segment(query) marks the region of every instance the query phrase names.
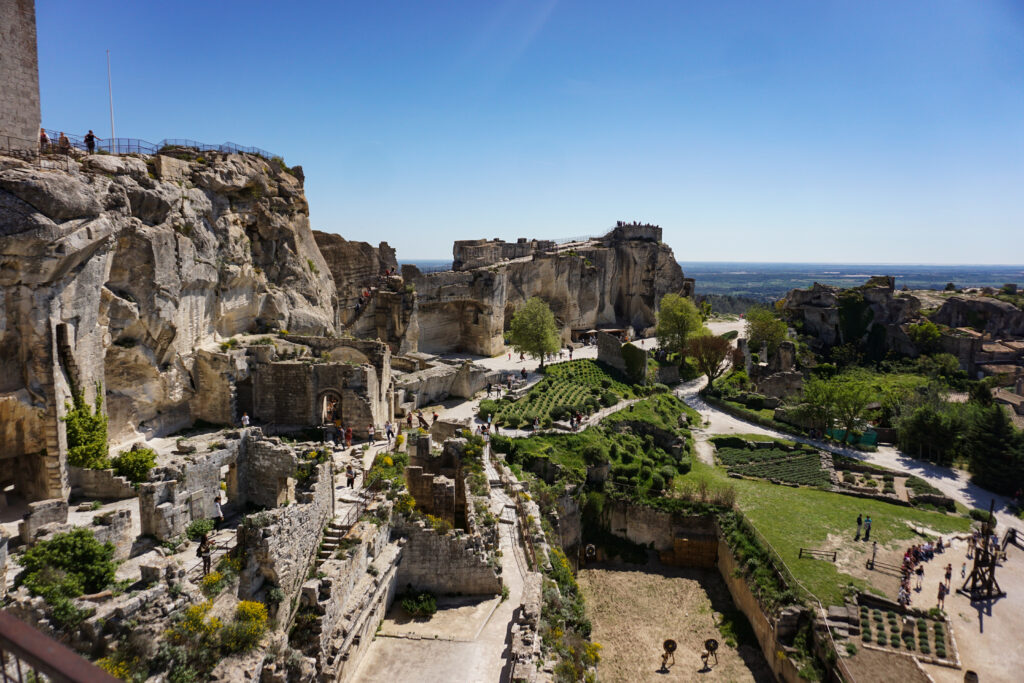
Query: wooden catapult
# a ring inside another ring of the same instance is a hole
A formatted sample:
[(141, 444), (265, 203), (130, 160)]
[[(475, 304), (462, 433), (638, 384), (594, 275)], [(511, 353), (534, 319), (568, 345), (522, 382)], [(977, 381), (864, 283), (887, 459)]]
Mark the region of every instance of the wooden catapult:
[(971, 601), (998, 598), (1006, 595), (997, 582), (995, 572), (1000, 549), (998, 539), (992, 544), (994, 500), (990, 502), (989, 521), (982, 523), (982, 541), (976, 549), (972, 568), (964, 583), (957, 591), (969, 597)]

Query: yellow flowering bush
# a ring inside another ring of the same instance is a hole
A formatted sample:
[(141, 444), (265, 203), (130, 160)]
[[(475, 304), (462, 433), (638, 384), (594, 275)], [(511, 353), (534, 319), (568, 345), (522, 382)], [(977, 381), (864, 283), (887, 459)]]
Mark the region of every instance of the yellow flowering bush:
[(389, 456), (385, 455), (382, 459), (382, 463), (385, 467), (389, 467), (393, 466), (393, 459)]
[(266, 607), (263, 603), (252, 601), (242, 601), (237, 606), (234, 620), (222, 629), (221, 636), (221, 643), (226, 652), (239, 652), (248, 650), (257, 645), (267, 629), (268, 614)]
[(130, 660), (122, 658), (116, 652), (111, 656), (105, 657), (96, 661), (97, 665), (112, 676), (127, 681), (132, 681), (134, 665), (138, 665), (138, 658)]

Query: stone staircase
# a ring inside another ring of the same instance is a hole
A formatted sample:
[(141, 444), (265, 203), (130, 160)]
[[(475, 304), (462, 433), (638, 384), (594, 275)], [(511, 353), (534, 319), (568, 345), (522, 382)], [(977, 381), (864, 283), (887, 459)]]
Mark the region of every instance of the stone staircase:
[(324, 532), (321, 545), (317, 557), (315, 566), (318, 568), (327, 560), (331, 558), (341, 545), (342, 540), (351, 528), (351, 527), (332, 520), (328, 525)]
[(375, 300), (378, 289), (375, 287), (368, 288), (369, 293), (369, 297), (364, 305), (356, 311), (353, 317), (341, 327), (343, 331), (347, 331), (356, 325), (356, 324), (369, 309)]

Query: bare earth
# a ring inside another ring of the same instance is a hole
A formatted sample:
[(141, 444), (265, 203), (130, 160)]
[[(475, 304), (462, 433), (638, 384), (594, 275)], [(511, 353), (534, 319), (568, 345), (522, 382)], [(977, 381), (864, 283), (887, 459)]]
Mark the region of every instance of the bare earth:
[[(718, 652), (718, 662), (709, 673), (699, 674), (704, 639), (711, 638), (722, 639), (715, 625), (714, 612), (733, 609), (728, 591), (717, 572), (705, 570), (689, 570), (649, 565), (641, 567), (630, 565), (608, 565), (580, 570), (578, 580), (586, 600), (588, 614), (593, 624), (592, 640), (602, 646), (599, 679), (603, 681), (690, 681), (699, 680), (736, 681), (773, 681), (759, 647), (746, 645), (737, 650), (722, 644)], [(663, 641), (670, 638), (679, 644), (669, 674), (658, 674)]]

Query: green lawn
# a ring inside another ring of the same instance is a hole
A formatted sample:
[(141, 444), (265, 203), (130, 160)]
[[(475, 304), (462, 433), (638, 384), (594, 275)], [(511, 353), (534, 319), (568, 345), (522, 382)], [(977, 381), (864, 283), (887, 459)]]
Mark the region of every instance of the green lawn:
[[(757, 481), (728, 479), (721, 469), (695, 462), (690, 473), (677, 479), (674, 483), (677, 488), (696, 485), (703, 480), (711, 491), (730, 484), (736, 488), (738, 506), (780, 555), (797, 579), (825, 605), (843, 604), (843, 587), (850, 583), (862, 589), (868, 588), (865, 582), (840, 572), (831, 562), (798, 558), (799, 548), (823, 548), (830, 533), (842, 534), (853, 542), (857, 514), (872, 517), (872, 540), (877, 540), (880, 546), (917, 537), (906, 524), (908, 520), (943, 533), (967, 531), (971, 523), (966, 518), (910, 508), (868, 499), (862, 499), (810, 488), (794, 488)], [(865, 555), (870, 552), (870, 544), (860, 543)]]

